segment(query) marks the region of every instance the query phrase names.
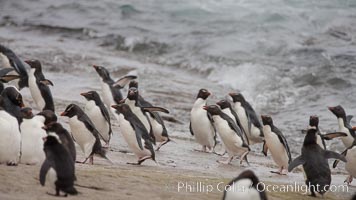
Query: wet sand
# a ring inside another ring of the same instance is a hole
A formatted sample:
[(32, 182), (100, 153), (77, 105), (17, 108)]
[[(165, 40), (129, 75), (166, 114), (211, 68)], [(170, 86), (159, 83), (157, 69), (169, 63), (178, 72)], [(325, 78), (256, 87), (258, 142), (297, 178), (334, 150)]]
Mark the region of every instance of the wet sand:
[[(222, 198), (222, 193), (216, 189), (217, 185), (222, 182), (226, 183), (245, 169), (252, 169), (264, 183), (273, 185), (303, 183), (303, 173), (298, 169), (284, 177), (269, 172), (277, 169), (270, 156), (264, 157), (261, 152), (261, 144), (252, 146), (253, 151), (249, 155), (250, 167), (245, 162), (240, 166), (239, 161), (235, 159), (231, 165), (218, 164), (215, 160), (224, 159), (216, 155), (192, 151), (198, 146), (189, 132), (189, 113), (197, 92), (202, 87), (207, 88), (214, 93), (209, 102), (213, 103), (227, 94), (231, 89), (207, 80), (203, 77), (186, 71), (146, 63), (144, 56), (141, 61), (131, 60), (129, 55), (98, 46), (98, 42), (94, 39), (90, 41), (84, 39), (69, 38), (59, 34), (26, 29), (26, 27), (0, 27), (0, 42), (15, 50), (22, 59), (36, 58), (42, 61), (45, 75), (55, 83), (52, 89), (56, 104), (56, 114), (64, 111), (66, 105), (73, 102), (83, 106), (86, 100), (78, 94), (90, 90), (100, 90), (99, 79), (91, 65), (95, 64), (107, 66), (115, 79), (128, 73), (134, 73), (138, 75), (140, 94), (155, 105), (168, 108), (171, 112), (166, 118), (176, 119), (176, 122), (166, 122), (169, 133), (175, 142), (170, 143), (163, 147), (156, 155), (158, 165), (151, 161), (144, 162), (142, 166), (130, 166), (125, 162), (133, 162), (137, 160), (129, 150), (119, 131), (117, 121), (112, 118), (114, 134), (111, 144), (111, 150), (107, 155), (114, 162), (113, 166), (101, 158), (95, 158), (95, 165), (81, 164), (76, 165), (77, 184), (94, 188), (90, 189), (76, 186), (81, 194), (73, 199), (96, 199), (100, 198), (111, 199), (217, 199)], [(29, 166), (21, 165), (14, 167), (0, 166), (0, 199), (51, 199), (46, 193), (46, 188), (39, 186), (38, 175), (40, 166)], [(302, 194), (294, 192), (268, 192), (269, 199), (313, 199)], [(184, 189), (178, 190), (178, 186), (187, 182), (193, 185), (200, 183), (206, 186), (212, 185), (214, 189), (211, 193), (200, 191), (195, 192)], [(333, 169), (332, 185), (342, 185), (346, 175), (342, 164), (337, 169)], [(324, 199), (349, 199), (356, 190), (354, 186), (350, 186), (348, 192), (328, 193)], [(22, 91), (27, 106), (35, 107), (30, 97), (28, 89)], [(299, 154), (300, 144), (292, 143), (293, 159)], [(60, 117), (60, 121), (68, 128), (67, 119)], [(83, 159), (83, 154), (77, 147), (78, 159)]]

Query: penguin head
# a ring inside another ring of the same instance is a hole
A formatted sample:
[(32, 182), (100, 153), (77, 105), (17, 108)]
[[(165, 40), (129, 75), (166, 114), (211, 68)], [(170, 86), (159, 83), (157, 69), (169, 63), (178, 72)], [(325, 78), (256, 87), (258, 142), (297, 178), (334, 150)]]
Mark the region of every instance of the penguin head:
[(210, 105), (208, 106), (203, 106), (204, 111), (205, 110), (212, 115), (219, 115), (221, 113), (221, 109), (216, 105)]
[(37, 114), (38, 115), (40, 115), (44, 116), (45, 120), (44, 124), (46, 125), (50, 123), (56, 122), (58, 118), (57, 117), (55, 113), (51, 110), (43, 110), (43, 111)]
[(21, 93), (14, 87), (8, 87), (4, 89), (2, 93), (1, 92), (2, 97), (7, 97), (13, 104), (22, 108), (23, 106), (24, 108), (24, 105)]
[(48, 149), (47, 148), (52, 146), (55, 145), (59, 144), (60, 143), (56, 137), (51, 135), (47, 135), (49, 136), (43, 138), (44, 142), (44, 149)]
[(131, 82), (130, 80), (129, 87), (129, 88), (134, 87), (134, 88), (138, 88), (138, 82), (134, 80), (132, 80)]
[(33, 118), (32, 108), (26, 107), (25, 107), (21, 109), (21, 114), (22, 118), (29, 119)]
[(215, 104), (219, 105), (217, 106), (220, 106), (221, 109), (230, 108), (231, 108), (231, 105), (229, 101), (225, 100), (221, 100)]
[(199, 98), (203, 99), (204, 100), (205, 100), (212, 94), (206, 89), (200, 89), (196, 98), (198, 99)]
[(26, 60), (25, 63), (27, 63), (31, 68), (36, 70), (37, 72), (37, 70), (41, 71), (41, 64), (39, 60), (34, 60), (35, 59), (31, 60)]
[(104, 81), (107, 80), (111, 79), (110, 76), (109, 72), (108, 71), (105, 67), (96, 65), (93, 65), (94, 68), (98, 74)]
[(88, 101), (92, 100), (96, 102), (99, 100), (100, 100), (100, 98), (99, 94), (95, 91), (88, 91), (90, 92), (82, 93), (80, 95), (85, 97), (87, 101), (88, 99)]
[(236, 178), (233, 182), (237, 182), (239, 180), (244, 179), (248, 179), (252, 181), (252, 185), (251, 186), (255, 188), (256, 188), (259, 182), (259, 179), (258, 178), (252, 170), (246, 170), (244, 171), (237, 177)]
[(78, 111), (79, 113), (81, 109), (76, 105), (75, 104), (71, 104), (67, 106), (64, 112), (61, 113), (61, 116), (66, 116), (70, 118), (71, 118), (78, 114)]
[(309, 126), (312, 127), (318, 127), (319, 121), (319, 120), (318, 116), (314, 115), (312, 115), (311, 117), (310, 115)]
[(341, 105), (337, 105), (339, 106), (332, 107), (328, 107), (329, 110), (338, 118), (344, 118), (346, 115), (345, 111)]
[(266, 125), (272, 126), (273, 125), (273, 121), (271, 117), (272, 116), (266, 115), (261, 115), (261, 117), (263, 125), (267, 126)]
[(137, 100), (139, 94), (138, 89), (134, 87), (130, 87), (128, 91), (127, 98), (130, 100)]
[(131, 111), (130, 107), (126, 104), (125, 103), (121, 103), (121, 104), (112, 105), (111, 107), (115, 109), (118, 113), (123, 113), (121, 114), (127, 113)]
[(48, 133), (53, 132), (57, 133), (59, 129), (62, 129), (63, 127), (60, 123), (54, 122), (52, 122), (42, 127), (42, 129), (43, 129)]
[(241, 102), (239, 103), (245, 102), (245, 99), (243, 95), (241, 94), (243, 93), (239, 93), (234, 92), (230, 93), (229, 92), (229, 97), (230, 95), (234, 103), (237, 102)]

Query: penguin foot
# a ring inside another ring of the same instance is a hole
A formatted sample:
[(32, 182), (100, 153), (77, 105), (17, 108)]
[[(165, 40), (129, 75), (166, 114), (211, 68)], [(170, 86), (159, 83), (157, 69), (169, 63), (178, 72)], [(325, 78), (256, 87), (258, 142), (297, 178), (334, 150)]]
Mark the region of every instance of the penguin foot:
[(156, 150), (157, 151), (159, 151), (162, 146), (166, 144), (171, 140), (169, 139), (166, 140), (159, 144)]
[(205, 149), (207, 148), (204, 148), (200, 149), (194, 149), (194, 151), (206, 153), (207, 153), (209, 152)]
[(345, 179), (344, 183), (347, 183), (347, 185), (350, 185), (353, 179), (354, 178), (350, 175)]
[(17, 166), (18, 164), (17, 163), (13, 161), (9, 161), (8, 163), (7, 161), (7, 166)]
[(217, 160), (217, 162), (221, 164), (230, 165), (231, 164), (230, 159), (229, 159), (225, 161)]
[(128, 162), (125, 164), (134, 165), (139, 165), (141, 164), (137, 162), (137, 163)]
[(285, 175), (287, 174), (283, 174), (279, 171), (270, 171), (270, 173), (274, 173), (280, 175)]
[(219, 156), (223, 156), (227, 153), (226, 149), (223, 153), (219, 153), (214, 150), (213, 149), (213, 154), (215, 154)]

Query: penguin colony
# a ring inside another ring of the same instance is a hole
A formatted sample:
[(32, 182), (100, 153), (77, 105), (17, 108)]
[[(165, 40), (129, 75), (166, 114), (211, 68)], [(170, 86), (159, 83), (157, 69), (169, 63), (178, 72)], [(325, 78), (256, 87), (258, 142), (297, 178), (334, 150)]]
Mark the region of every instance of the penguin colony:
[[(22, 62), (13, 51), (0, 44), (0, 164), (15, 166), (20, 163), (30, 165), (41, 165), (39, 176), (40, 184), (45, 185), (51, 190), (48, 194), (59, 196), (75, 195), (79, 193), (74, 186), (77, 179), (75, 172), (75, 163), (87, 163), (94, 164), (94, 154), (113, 164), (107, 155), (113, 133), (112, 128), (112, 121), (117, 120), (119, 124), (121, 133), (128, 146), (137, 158), (137, 162), (128, 164), (139, 165), (149, 159), (157, 163), (155, 152), (171, 140), (160, 113), (170, 113), (166, 108), (154, 106), (140, 95), (136, 76), (125, 76), (115, 82), (111, 77), (109, 72), (105, 67), (94, 65), (94, 69), (100, 77), (101, 91), (84, 91), (80, 95), (84, 97), (86, 101), (84, 108), (74, 104), (68, 105), (65, 110), (61, 112), (60, 116), (69, 118), (70, 131), (66, 130), (58, 121), (51, 90), (54, 84), (44, 76), (41, 63), (37, 60), (27, 60)], [(214, 147), (219, 143), (218, 138), (228, 156), (226, 160), (217, 160), (223, 164), (230, 164), (234, 158), (240, 158), (240, 166), (244, 161), (249, 166), (248, 157), (252, 144), (262, 144), (262, 153), (267, 157), (268, 151), (279, 170), (270, 172), (285, 175), (301, 164), (305, 175), (305, 184), (309, 186), (310, 196), (324, 195), (328, 191), (329, 187), (321, 187), (316, 189), (315, 185), (328, 186), (331, 182), (331, 171), (327, 159), (334, 159), (333, 168), (337, 167), (340, 161), (346, 162), (345, 168), (349, 175), (345, 181), (349, 185), (356, 176), (356, 154), (355, 129), (350, 123), (352, 116), (347, 115), (342, 105), (327, 108), (336, 116), (338, 124), (338, 132), (323, 134), (319, 128), (319, 119), (316, 115), (310, 116), (308, 129), (301, 131), (306, 134), (301, 151), (301, 155), (293, 159), (291, 155), (287, 141), (283, 134), (277, 127), (271, 116), (265, 115), (258, 116), (252, 106), (241, 93), (228, 93), (232, 101), (223, 99), (215, 104), (208, 104), (208, 99), (211, 94), (207, 89), (200, 89), (191, 110), (189, 129), (195, 140), (201, 147), (197, 151), (217, 154)], [(267, 199), (267, 194), (259, 189), (259, 180), (252, 170), (245, 170), (228, 184), (248, 188), (248, 191), (225, 191), (222, 198), (228, 200), (245, 199)], [(326, 149), (326, 141), (335, 138), (341, 138), (346, 150), (340, 154)], [(25, 107), (20, 90), (28, 86), (36, 108), (39, 112), (35, 115), (32, 108)], [(82, 161), (77, 161), (75, 144), (76, 142), (86, 158)], [(120, 90), (129, 84), (126, 99)], [(115, 118), (110, 119), (110, 112)]]

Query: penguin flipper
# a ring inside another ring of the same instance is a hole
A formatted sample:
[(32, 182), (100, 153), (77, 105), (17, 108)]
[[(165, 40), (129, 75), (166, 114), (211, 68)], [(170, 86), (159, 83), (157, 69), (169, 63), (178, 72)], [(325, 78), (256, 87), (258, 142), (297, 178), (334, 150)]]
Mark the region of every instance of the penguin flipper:
[[(337, 168), (336, 167), (338, 164), (340, 160), (335, 160), (333, 164), (333, 168)], [(347, 152), (349, 148), (345, 149), (341, 154), (341, 155), (346, 156), (347, 154)]]
[(10, 72), (15, 70), (12, 68), (4, 68), (0, 70), (0, 77), (4, 76)]
[(330, 159), (332, 158), (337, 159), (342, 161), (347, 162), (346, 158), (344, 158), (346, 157), (338, 153), (332, 151), (326, 150), (324, 152), (324, 155), (326, 159)]
[(53, 82), (47, 79), (43, 79), (45, 80), (41, 80), (40, 83), (48, 86), (49, 85), (54, 86)]
[(305, 162), (304, 158), (301, 156), (298, 157), (291, 162), (288, 167), (288, 172), (290, 172), (296, 167), (300, 165), (303, 165)]
[(124, 86), (132, 80), (137, 78), (137, 76), (133, 75), (128, 75), (126, 76), (125, 76), (116, 81), (113, 85), (113, 87), (123, 88)]
[[(145, 134), (148, 136), (147, 130), (146, 129), (145, 127), (141, 127), (136, 125), (135, 124), (130, 122), (131, 126), (133, 127), (135, 131), (136, 137), (137, 142), (140, 149), (143, 150), (143, 147), (142, 140), (141, 140)], [(146, 130), (146, 133), (143, 133), (145, 132)]]
[(43, 187), (45, 184), (45, 182), (46, 176), (49, 170), (54, 163), (51, 163), (47, 158), (43, 163), (40, 170), (40, 183)]
[(241, 123), (238, 117), (236, 112), (235, 111), (235, 110), (230, 108), (230, 111), (234, 117), (236, 121), (236, 124), (240, 129), (242, 133), (243, 134), (247, 141), (246, 141), (249, 146), (250, 144), (249, 139), (245, 131), (242, 127)]
[(322, 137), (322, 138), (326, 140), (330, 140), (337, 137), (346, 137), (347, 135), (346, 133), (342, 132), (335, 132), (331, 133), (328, 133), (320, 136)]
[(262, 151), (265, 156), (267, 156), (268, 148), (267, 143), (266, 145), (266, 141), (264, 141), (263, 146), (263, 150)]
[[(20, 77), (19, 75), (3, 75), (5, 76), (0, 76), (1, 77), (0, 80), (1, 82), (6, 83), (10, 82), (11, 81), (17, 79), (21, 78)], [(6, 68), (9, 69), (11, 68)]]
[(347, 115), (346, 117), (346, 121), (349, 125), (350, 124), (353, 117), (353, 115)]
[(151, 112), (149, 113), (154, 112), (163, 112), (168, 114), (170, 112), (166, 109), (161, 107), (157, 107), (153, 106), (151, 107), (142, 107), (142, 109), (146, 112)]
[(194, 136), (194, 133), (192, 129), (191, 123), (190, 121), (189, 127), (191, 135)]

